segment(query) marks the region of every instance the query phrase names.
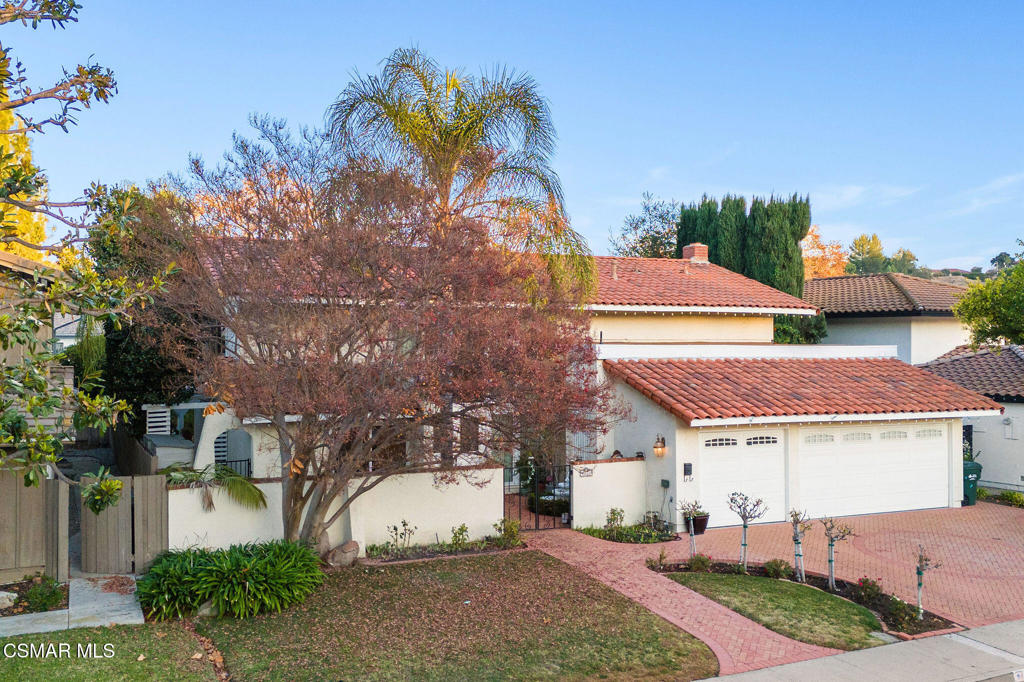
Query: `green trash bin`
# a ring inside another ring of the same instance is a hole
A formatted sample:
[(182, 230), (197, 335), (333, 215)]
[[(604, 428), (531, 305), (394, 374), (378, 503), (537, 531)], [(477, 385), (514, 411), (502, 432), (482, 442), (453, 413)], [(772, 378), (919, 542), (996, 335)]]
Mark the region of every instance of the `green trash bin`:
[(963, 481), (964, 495), (963, 506), (972, 506), (976, 504), (977, 498), (977, 488), (982, 470), (982, 466), (977, 461), (963, 461)]

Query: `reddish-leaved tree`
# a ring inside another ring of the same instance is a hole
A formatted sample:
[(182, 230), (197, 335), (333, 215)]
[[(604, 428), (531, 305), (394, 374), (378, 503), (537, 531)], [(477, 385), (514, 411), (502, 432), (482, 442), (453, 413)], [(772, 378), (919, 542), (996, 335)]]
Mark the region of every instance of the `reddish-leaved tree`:
[(432, 471), (442, 484), (474, 477), (465, 465), (543, 434), (573, 432), (600, 434), (623, 413), (607, 385), (598, 379), (587, 314), (578, 304), (578, 292), (559, 290), (540, 258), (494, 246), (486, 223), (457, 216), (437, 216), (430, 195), (399, 170), (373, 171), (340, 158), (327, 139), (312, 131), (293, 139), (280, 124), (262, 121), (256, 141), (238, 138), (222, 166), (212, 170), (197, 162), (175, 193), (191, 207), (189, 212), (157, 211), (134, 248), (159, 261), (175, 260), (180, 268), (159, 303), (174, 314), (161, 314), (170, 349), (194, 372), (197, 388), (232, 409), (238, 417), (268, 420), (280, 443), (285, 537), (324, 544), (327, 530), (356, 499), (392, 475)]

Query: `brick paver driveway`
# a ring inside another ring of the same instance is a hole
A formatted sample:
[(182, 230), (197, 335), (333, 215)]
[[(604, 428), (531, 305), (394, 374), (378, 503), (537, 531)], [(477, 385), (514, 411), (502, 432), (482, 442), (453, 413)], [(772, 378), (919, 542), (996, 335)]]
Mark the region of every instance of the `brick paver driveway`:
[[(883, 587), (910, 602), (916, 598), (915, 564), (918, 544), (923, 545), (931, 558), (943, 564), (925, 577), (925, 607), (969, 628), (1024, 617), (1024, 510), (982, 502), (974, 507), (845, 517), (857, 536), (837, 546), (837, 576), (853, 581), (864, 575), (881, 580)], [(718, 657), (722, 675), (835, 654), (834, 650), (808, 645), (783, 637), (644, 567), (644, 559), (665, 550), (670, 562), (683, 561), (689, 556), (689, 543), (685, 540), (644, 546), (606, 542), (567, 529), (529, 533), (528, 546), (539, 549), (581, 569), (706, 642)], [(749, 557), (754, 563), (780, 557), (792, 561), (791, 525), (778, 523), (752, 526), (749, 532)], [(738, 559), (740, 527), (713, 529), (697, 539), (697, 550), (727, 562)], [(804, 538), (806, 570), (822, 573), (827, 572), (827, 546), (819, 523)]]
[[(845, 517), (857, 536), (837, 546), (836, 575), (852, 581), (865, 576), (881, 580), (884, 588), (908, 601), (916, 599), (916, 578), (914, 570), (918, 545), (923, 545), (928, 555), (943, 564), (925, 576), (925, 608), (963, 625), (973, 627), (1024, 617), (1024, 510), (990, 503), (981, 503), (972, 507)], [(764, 524), (750, 527), (749, 550), (751, 560), (761, 562), (774, 558), (792, 559), (791, 527), (787, 524)], [(698, 539), (698, 550), (716, 558), (734, 560), (739, 556), (740, 528), (711, 529)], [(827, 545), (819, 523), (804, 538), (806, 569), (823, 573), (827, 571)], [(684, 544), (672, 553), (688, 553), (688, 541)]]

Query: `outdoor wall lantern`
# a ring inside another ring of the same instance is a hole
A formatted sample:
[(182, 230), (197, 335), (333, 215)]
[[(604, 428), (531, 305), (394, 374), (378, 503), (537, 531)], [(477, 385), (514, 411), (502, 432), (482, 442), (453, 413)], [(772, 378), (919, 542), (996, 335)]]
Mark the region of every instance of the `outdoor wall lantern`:
[(653, 446), (653, 452), (656, 457), (664, 457), (666, 453), (666, 445), (665, 438), (659, 433), (657, 436)]

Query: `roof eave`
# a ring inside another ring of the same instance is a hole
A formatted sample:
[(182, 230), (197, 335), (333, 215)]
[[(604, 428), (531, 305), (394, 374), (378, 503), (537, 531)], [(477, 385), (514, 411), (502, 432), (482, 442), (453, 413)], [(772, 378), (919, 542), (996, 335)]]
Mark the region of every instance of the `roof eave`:
[(817, 314), (817, 309), (805, 308), (738, 306), (677, 306), (655, 305), (633, 305), (591, 304), (586, 308), (593, 312), (626, 313), (653, 312), (661, 313), (718, 314), (766, 315), (785, 315), (812, 316)]
[(767, 416), (694, 419), (689, 421), (689, 427), (729, 426), (798, 423), (811, 423), (895, 421), (996, 416), (1002, 414), (1003, 409), (979, 409), (977, 410), (963, 410), (920, 412), (898, 412), (867, 414), (832, 414)]

